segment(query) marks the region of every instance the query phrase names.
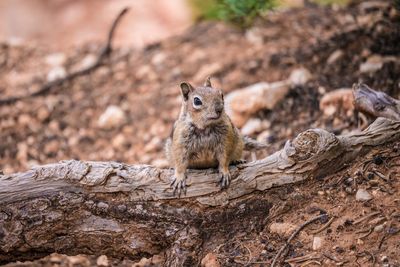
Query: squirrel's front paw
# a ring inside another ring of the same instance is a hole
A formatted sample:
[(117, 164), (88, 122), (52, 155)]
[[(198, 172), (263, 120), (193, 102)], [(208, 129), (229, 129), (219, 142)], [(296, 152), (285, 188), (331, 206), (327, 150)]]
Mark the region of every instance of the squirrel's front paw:
[(231, 178), (231, 176), (229, 172), (225, 172), (227, 173), (220, 173), (220, 179), (219, 184), (221, 188), (227, 188), (229, 186)]
[(180, 197), (182, 191), (185, 195), (186, 193), (186, 175), (184, 174), (175, 174), (173, 178), (173, 180), (170, 185), (173, 189), (173, 194), (175, 195), (176, 191), (178, 193), (178, 197)]

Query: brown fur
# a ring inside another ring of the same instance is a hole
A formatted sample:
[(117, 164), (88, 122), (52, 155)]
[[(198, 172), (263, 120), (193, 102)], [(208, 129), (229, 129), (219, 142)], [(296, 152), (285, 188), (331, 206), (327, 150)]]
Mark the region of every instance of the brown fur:
[[(171, 136), (167, 141), (166, 146), (166, 155), (170, 163), (175, 169), (175, 175), (173, 183), (174, 190), (185, 190), (186, 168), (213, 168), (218, 167), (221, 175), (221, 187), (227, 187), (230, 182), (229, 164), (240, 161), (245, 144), (244, 140), (225, 112), (223, 94), (220, 89), (212, 88), (209, 77), (203, 87), (194, 88), (188, 83), (182, 83), (181, 88), (183, 99), (182, 108), (178, 120), (175, 122)], [(203, 102), (201, 106), (195, 105), (194, 100), (195, 96)]]

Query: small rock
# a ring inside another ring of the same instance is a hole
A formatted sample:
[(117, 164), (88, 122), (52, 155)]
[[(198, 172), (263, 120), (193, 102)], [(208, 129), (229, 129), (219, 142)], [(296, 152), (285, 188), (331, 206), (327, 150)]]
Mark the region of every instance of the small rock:
[(152, 80), (156, 79), (157, 75), (151, 67), (150, 65), (141, 65), (136, 72), (136, 77), (139, 79), (143, 79)]
[(220, 267), (220, 265), (218, 261), (217, 256), (213, 253), (209, 252), (201, 261), (201, 266), (204, 267)]
[(52, 253), (50, 256), (50, 258), (49, 258), (51, 263), (54, 264), (60, 264), (62, 260), (62, 259), (61, 255), (56, 253)]
[(353, 194), (353, 189), (350, 187), (346, 187), (345, 190), (346, 193), (349, 194)]
[(292, 71), (289, 77), (289, 79), (290, 83), (294, 86), (298, 86), (305, 85), (312, 77), (311, 73), (306, 69), (304, 68), (300, 68)]
[(151, 259), (149, 259), (144, 257), (138, 262), (133, 264), (132, 267), (142, 267), (151, 266)]
[(317, 237), (317, 236), (313, 238), (313, 250), (318, 250), (322, 247), (323, 243), (323, 239), (321, 237)]
[(151, 258), (151, 263), (155, 266), (162, 266), (162, 264), (163, 264), (165, 260), (163, 256), (161, 255), (153, 255), (152, 260)]
[(243, 135), (250, 135), (261, 132), (262, 131), (269, 128), (271, 124), (269, 121), (265, 120), (261, 120), (257, 118), (253, 118), (253, 119), (248, 120), (242, 128), (241, 131)]
[(45, 60), (47, 64), (54, 67), (59, 66), (61, 66), (65, 64), (66, 60), (66, 55), (63, 53), (52, 53), (54, 54), (50, 54), (45, 57)]
[(378, 55), (371, 55), (367, 60), (367, 61), (361, 64), (359, 69), (360, 73), (370, 73), (375, 72), (381, 69), (383, 65), (384, 62), (382, 57)]
[(99, 117), (98, 121), (98, 125), (100, 128), (107, 129), (115, 128), (120, 126), (125, 122), (126, 118), (126, 116), (124, 112), (121, 108), (117, 106), (111, 105), (112, 106), (108, 106), (104, 113)]
[(69, 263), (68, 266), (90, 266), (90, 262), (89, 259), (82, 255), (78, 255), (74, 256), (68, 256)]
[(151, 60), (152, 64), (157, 66), (162, 64), (165, 60), (167, 57), (165, 53), (161, 52), (160, 52), (156, 54), (155, 54)]
[(374, 227), (374, 232), (382, 232), (384, 229), (384, 224), (381, 224)]
[(317, 88), (319, 94), (324, 95), (326, 92), (326, 88), (322, 86), (319, 86), (318, 89)]
[(98, 57), (92, 54), (87, 54), (78, 65), (77, 68), (76, 66), (77, 70), (80, 70), (85, 69), (91, 66), (96, 63), (97, 58)]
[(357, 190), (356, 196), (356, 200), (359, 201), (367, 201), (372, 199), (371, 193), (370, 195), (365, 189), (361, 189), (361, 188)]
[(39, 108), (39, 109), (37, 113), (37, 116), (40, 121), (45, 121), (48, 117), (49, 119), (50, 113), (50, 111), (46, 108), (48, 107), (43, 107)]
[(358, 8), (364, 12), (367, 12), (371, 10), (376, 9), (384, 10), (384, 9), (389, 7), (390, 6), (390, 2), (380, 1), (364, 1), (366, 2), (361, 2), (358, 7)]
[(254, 45), (259, 46), (263, 45), (264, 41), (264, 39), (262, 35), (262, 33), (259, 28), (253, 28), (255, 27), (248, 29), (245, 33), (245, 37), (247, 40), (249, 42)]
[(123, 148), (127, 143), (127, 141), (124, 135), (124, 134), (121, 133), (117, 135), (112, 139), (112, 146), (115, 148)]
[(65, 78), (67, 74), (65, 68), (60, 66), (56, 66), (49, 71), (47, 75), (47, 81), (50, 82), (60, 79), (61, 79)]
[(31, 159), (33, 160), (28, 160), (26, 165), (28, 169), (30, 169), (38, 167), (40, 164), (38, 161)]
[(26, 44), (25, 40), (20, 37), (16, 37), (12, 36), (14, 37), (9, 37), (6, 41), (7, 44), (11, 47), (20, 47), (24, 45), (25, 44)]
[(353, 112), (354, 108), (353, 102), (354, 100), (352, 89), (346, 88), (341, 88), (343, 89), (338, 89), (325, 94), (321, 99), (319, 105), (325, 116), (331, 116), (336, 113), (339, 108), (343, 109), (344, 110), (346, 114), (350, 112)]
[(337, 49), (339, 50), (336, 50), (329, 56), (327, 60), (327, 64), (332, 64), (334, 63), (342, 57), (343, 57), (344, 53), (343, 50)]
[(272, 134), (271, 136), (271, 132), (270, 130), (266, 130), (257, 135), (257, 141), (262, 142), (267, 142), (271, 143), (270, 141)]
[(354, 179), (350, 177), (348, 178), (346, 178), (344, 182), (344, 183), (346, 186), (350, 186), (353, 185), (354, 181)]
[[(272, 233), (279, 234), (277, 235), (282, 236), (286, 238), (290, 236), (297, 228), (297, 226), (293, 224), (289, 223), (271, 223), (271, 224), (269, 227), (269, 231)], [(300, 239), (305, 239), (309, 236), (304, 232), (302, 232), (298, 235), (300, 235)]]
[(336, 107), (332, 105), (327, 105), (329, 106), (324, 107), (324, 109), (322, 109), (324, 115), (328, 117), (334, 115), (337, 111), (337, 107)]
[(177, 66), (178, 67), (174, 67), (171, 71), (172, 78), (173, 77), (177, 77), (181, 75), (182, 73), (182, 72), (181, 68)]
[(241, 127), (247, 122), (251, 115), (263, 109), (273, 109), (277, 103), (279, 103), (286, 95), (289, 89), (289, 83), (285, 80), (280, 82), (270, 83), (262, 82), (254, 84), (239, 90), (236, 90), (226, 95), (225, 99), (226, 107), (226, 111), (236, 126)]
[(106, 255), (102, 255), (98, 257), (96, 262), (97, 266), (105, 266), (105, 267), (109, 266), (109, 262), (107, 257)]

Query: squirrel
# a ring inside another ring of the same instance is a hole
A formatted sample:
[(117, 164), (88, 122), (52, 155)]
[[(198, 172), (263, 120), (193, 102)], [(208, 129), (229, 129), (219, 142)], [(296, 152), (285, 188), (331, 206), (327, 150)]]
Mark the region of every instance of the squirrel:
[(220, 175), (219, 183), (222, 188), (226, 188), (230, 185), (231, 176), (229, 170), (229, 165), (243, 162), (241, 159), (243, 150), (255, 150), (262, 149), (268, 146), (250, 138), (241, 135), (238, 130), (231, 121), (224, 108), (224, 97), (221, 89), (213, 88), (211, 83), (209, 76), (203, 86), (194, 88), (189, 82), (181, 82), (180, 87), (183, 100), (179, 118), (174, 124), (170, 137), (167, 139), (165, 147), (166, 156), (171, 166), (174, 167), (174, 176), (171, 185), (174, 195), (177, 189), (180, 196), (181, 190), (186, 193), (186, 169), (191, 168), (195, 169), (214, 168), (218, 167)]

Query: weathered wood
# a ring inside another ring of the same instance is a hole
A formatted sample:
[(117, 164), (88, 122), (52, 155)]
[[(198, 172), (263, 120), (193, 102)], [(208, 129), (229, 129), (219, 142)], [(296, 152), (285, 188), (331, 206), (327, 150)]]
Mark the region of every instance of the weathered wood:
[(288, 141), (283, 149), (261, 160), (231, 167), (233, 180), (229, 188), (222, 192), (217, 185), (218, 178), (217, 169), (189, 170), (187, 194), (179, 199), (172, 195), (169, 185), (173, 170), (159, 169), (146, 165), (129, 165), (113, 162), (88, 162), (72, 160), (37, 167), (26, 172), (0, 176), (0, 262), (11, 261), (42, 256), (55, 251), (68, 254), (105, 254), (116, 257), (129, 257), (133, 258), (166, 252), (167, 260), (171, 265), (179, 265), (197, 262), (197, 249), (208, 235), (222, 233), (228, 229), (242, 226), (235, 224), (236, 221), (248, 218), (262, 223), (267, 216), (271, 204), (256, 193), (272, 187), (325, 176), (344, 168), (358, 156), (363, 155), (375, 147), (400, 140), (400, 122), (382, 118), (378, 118), (370, 127), (360, 133), (338, 136), (321, 129), (311, 129), (299, 134), (293, 141)]
[(391, 97), (385, 93), (374, 90), (364, 84), (355, 84), (353, 87), (354, 105), (356, 110), (361, 112), (372, 118), (383, 117), (395, 120), (400, 120), (400, 101)]

